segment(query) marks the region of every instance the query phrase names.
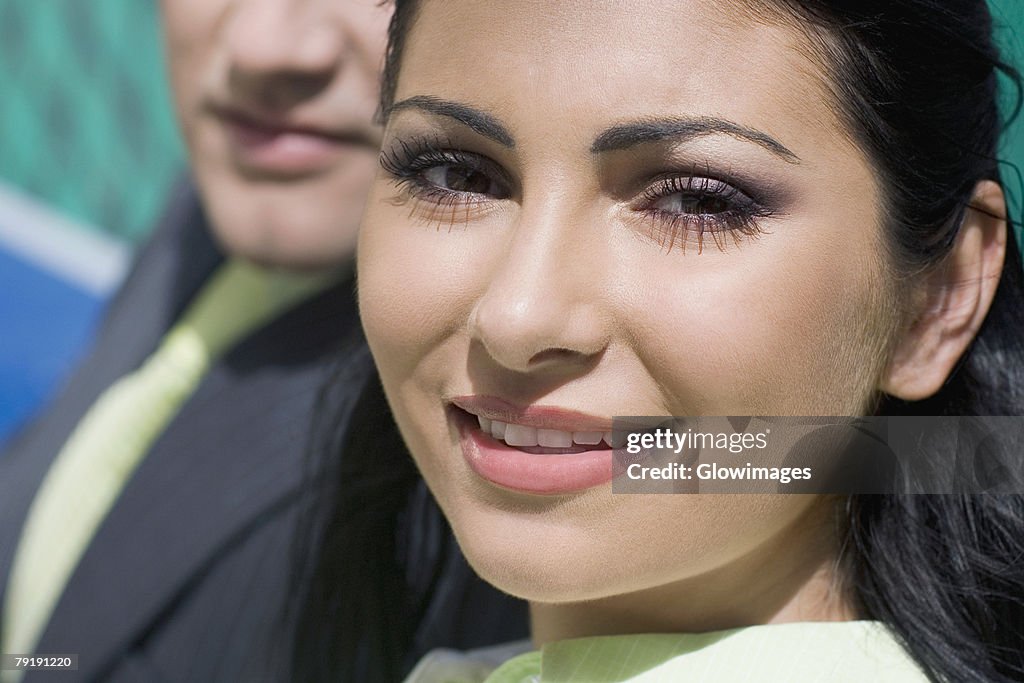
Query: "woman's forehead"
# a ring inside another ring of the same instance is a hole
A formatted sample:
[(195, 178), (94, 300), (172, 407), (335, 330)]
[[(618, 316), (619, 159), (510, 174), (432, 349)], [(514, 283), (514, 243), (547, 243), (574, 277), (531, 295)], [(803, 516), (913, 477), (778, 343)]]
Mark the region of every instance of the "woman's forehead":
[(704, 0), (631, 2), (546, 3), (529, 0), (451, 5), (428, 0), (422, 3), (404, 49), (395, 100), (423, 94), (468, 104), (495, 114), (520, 136), (536, 133), (550, 139), (557, 129), (571, 135), (594, 136), (620, 121), (675, 115), (717, 117), (767, 132), (803, 158), (799, 147), (815, 150), (840, 144), (846, 137), (824, 72), (800, 31), (782, 24), (769, 24), (742, 10), (737, 3), (717, 3)]

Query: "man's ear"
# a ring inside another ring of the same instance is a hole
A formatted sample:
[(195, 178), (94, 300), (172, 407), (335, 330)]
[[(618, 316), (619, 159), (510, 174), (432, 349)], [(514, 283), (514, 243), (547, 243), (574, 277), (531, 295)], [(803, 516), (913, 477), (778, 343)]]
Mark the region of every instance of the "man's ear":
[(995, 181), (985, 180), (977, 184), (955, 243), (947, 257), (918, 284), (921, 295), (908, 323), (902, 330), (889, 365), (882, 377), (881, 390), (895, 397), (910, 401), (928, 398), (940, 389), (979, 330), (989, 310), (998, 285), (1006, 250), (1007, 212), (1003, 191)]

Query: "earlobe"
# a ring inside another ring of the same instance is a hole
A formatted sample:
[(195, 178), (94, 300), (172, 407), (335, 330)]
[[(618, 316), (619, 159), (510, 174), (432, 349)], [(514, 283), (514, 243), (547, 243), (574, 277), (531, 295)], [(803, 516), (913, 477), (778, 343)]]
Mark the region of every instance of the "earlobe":
[(957, 238), (949, 254), (933, 271), (922, 277), (920, 301), (911, 319), (903, 329), (881, 383), (881, 390), (900, 399), (911, 401), (924, 399), (939, 391), (979, 330), (991, 306), (999, 281), (1006, 249), (1006, 204), (1002, 188), (994, 181), (986, 180), (977, 184)]

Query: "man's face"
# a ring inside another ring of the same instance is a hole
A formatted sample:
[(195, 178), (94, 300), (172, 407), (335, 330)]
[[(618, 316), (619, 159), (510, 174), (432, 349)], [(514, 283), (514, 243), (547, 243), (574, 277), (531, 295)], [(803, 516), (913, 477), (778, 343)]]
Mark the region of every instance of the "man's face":
[(229, 253), (267, 265), (301, 269), (330, 267), (348, 259), (353, 253), (359, 218), (375, 172), (380, 131), (373, 122), (390, 10), (371, 0), (161, 0), (169, 61), (177, 111), (190, 155), (191, 166), (216, 237)]

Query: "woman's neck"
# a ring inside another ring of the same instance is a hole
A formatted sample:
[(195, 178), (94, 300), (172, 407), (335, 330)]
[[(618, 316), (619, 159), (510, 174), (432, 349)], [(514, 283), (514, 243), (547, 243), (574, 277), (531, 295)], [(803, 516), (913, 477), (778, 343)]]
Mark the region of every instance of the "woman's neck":
[(586, 602), (553, 604), (531, 603), (531, 632), (535, 645), (572, 638), (643, 633), (691, 633), (713, 631), (750, 625), (807, 621), (847, 621), (859, 618), (837, 568), (838, 547), (833, 501), (815, 508), (790, 528), (770, 539), (749, 554), (713, 571), (669, 584)]

